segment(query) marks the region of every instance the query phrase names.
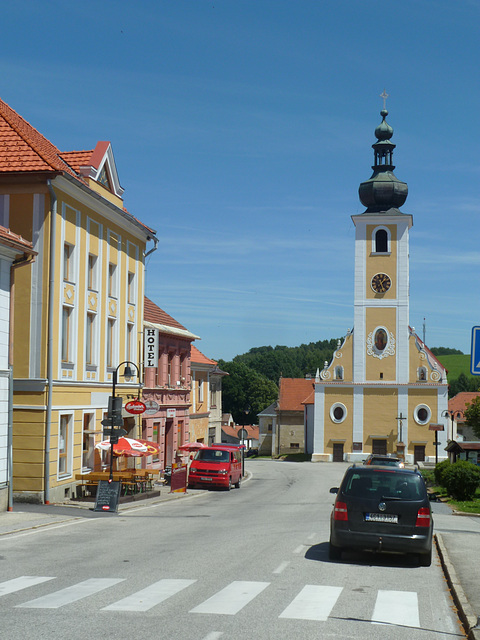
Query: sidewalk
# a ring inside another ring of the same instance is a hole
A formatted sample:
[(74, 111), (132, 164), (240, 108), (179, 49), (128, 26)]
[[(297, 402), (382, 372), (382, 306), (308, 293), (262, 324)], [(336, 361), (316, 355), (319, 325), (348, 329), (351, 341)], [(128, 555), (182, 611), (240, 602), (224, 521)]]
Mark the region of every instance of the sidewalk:
[(461, 619), (467, 631), (469, 640), (480, 640), (480, 584), (478, 568), (478, 559), (480, 555), (480, 517), (475, 515), (456, 513), (452, 512), (434, 513), (435, 535), (439, 557)]
[(72, 501), (61, 504), (54, 504), (48, 505), (25, 503), (14, 503), (13, 511), (0, 512), (0, 537), (48, 526), (57, 525), (85, 518), (106, 517), (113, 517), (123, 512), (149, 504), (155, 504), (180, 499), (191, 498), (204, 493), (201, 489), (184, 493), (170, 493), (169, 487), (163, 487), (154, 497), (119, 503), (117, 513), (93, 512), (95, 502), (93, 497), (91, 501)]

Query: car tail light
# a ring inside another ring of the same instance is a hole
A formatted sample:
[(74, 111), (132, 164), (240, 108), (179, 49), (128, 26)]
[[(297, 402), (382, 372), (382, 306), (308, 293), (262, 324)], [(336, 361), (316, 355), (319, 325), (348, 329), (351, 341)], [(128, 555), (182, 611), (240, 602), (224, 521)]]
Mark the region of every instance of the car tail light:
[(429, 527), (430, 525), (430, 520), (431, 516), (429, 508), (424, 507), (419, 509), (417, 514), (416, 525), (414, 526), (421, 527)]
[(344, 521), (348, 521), (348, 516), (347, 507), (346, 503), (338, 501), (336, 501), (334, 508), (334, 520)]

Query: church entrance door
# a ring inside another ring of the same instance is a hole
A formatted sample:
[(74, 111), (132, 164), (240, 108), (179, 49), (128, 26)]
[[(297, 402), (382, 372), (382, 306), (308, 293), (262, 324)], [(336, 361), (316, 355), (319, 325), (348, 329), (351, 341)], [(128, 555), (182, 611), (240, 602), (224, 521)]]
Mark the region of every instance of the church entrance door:
[(415, 445), (414, 448), (414, 464), (425, 460), (425, 446), (423, 445)]
[(333, 443), (333, 462), (343, 462), (344, 458), (344, 444), (342, 443)]

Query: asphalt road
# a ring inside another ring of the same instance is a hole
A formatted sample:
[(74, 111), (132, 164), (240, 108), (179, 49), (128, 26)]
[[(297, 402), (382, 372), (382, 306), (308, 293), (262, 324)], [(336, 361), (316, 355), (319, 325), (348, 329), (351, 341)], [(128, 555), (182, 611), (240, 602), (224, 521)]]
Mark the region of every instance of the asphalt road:
[(159, 505), (146, 505), (118, 514), (92, 514), (61, 526), (20, 533), (0, 540), (0, 627), (3, 640), (80, 639), (263, 640), (291, 640), (309, 638), (408, 640), (464, 638), (437, 557), (429, 568), (419, 567), (411, 557), (347, 554), (340, 564), (328, 561), (328, 524), (333, 498), (328, 488), (339, 484), (347, 464), (318, 464), (249, 460), (246, 467), (253, 475), (239, 490), (207, 492)]

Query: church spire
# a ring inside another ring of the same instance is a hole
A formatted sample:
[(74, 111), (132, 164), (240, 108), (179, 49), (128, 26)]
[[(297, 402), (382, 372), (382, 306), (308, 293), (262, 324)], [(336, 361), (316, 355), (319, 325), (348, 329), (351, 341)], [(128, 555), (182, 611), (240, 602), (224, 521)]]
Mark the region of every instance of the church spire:
[(377, 140), (372, 146), (374, 150), (374, 158), (373, 173), (370, 179), (360, 184), (359, 191), (360, 202), (367, 207), (366, 213), (401, 213), (398, 209), (406, 200), (408, 193), (408, 188), (407, 184), (398, 180), (392, 171), (396, 168), (393, 164), (393, 151), (396, 145), (390, 141), (393, 134), (393, 128), (385, 121), (389, 111), (385, 108), (387, 95), (384, 89), (382, 96), (384, 103), (383, 108), (380, 113), (383, 121), (374, 129)]

